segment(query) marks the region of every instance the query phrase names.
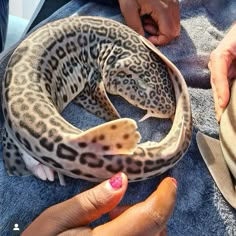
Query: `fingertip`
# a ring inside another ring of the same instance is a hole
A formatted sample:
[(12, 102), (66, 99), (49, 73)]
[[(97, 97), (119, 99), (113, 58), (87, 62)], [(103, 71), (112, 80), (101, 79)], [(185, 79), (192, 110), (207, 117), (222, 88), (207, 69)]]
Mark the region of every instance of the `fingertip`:
[(155, 45), (164, 45), (170, 42), (170, 41), (167, 37), (163, 35), (158, 35), (160, 36), (152, 36), (148, 37), (148, 40)]
[(161, 185), (165, 185), (163, 184), (167, 185), (171, 185), (177, 188), (177, 180), (175, 178), (171, 177), (167, 177), (163, 179), (159, 186)]
[(216, 111), (216, 118), (218, 123), (220, 123), (221, 118), (223, 111), (223, 109), (218, 108)]
[(220, 97), (218, 98), (218, 102), (221, 108), (222, 107), (225, 105), (225, 101)]
[(159, 185), (157, 188), (157, 189), (151, 196), (151, 198), (156, 199), (158, 199), (157, 204), (156, 202), (157, 209), (163, 209), (159, 211), (167, 212), (165, 213), (168, 214), (174, 207), (176, 199), (177, 191), (177, 180), (174, 178), (170, 177), (166, 177)]
[(226, 91), (225, 90), (223, 98), (222, 96), (220, 96), (218, 98), (218, 102), (219, 106), (223, 109), (227, 106), (229, 99), (229, 93), (230, 92)]
[(118, 173), (113, 176), (108, 180), (106, 182), (106, 187), (111, 191), (125, 191), (127, 188), (128, 183), (128, 179), (126, 174), (122, 172), (120, 172)]
[(211, 83), (213, 94), (213, 95), (215, 106), (216, 117), (219, 123), (221, 115), (222, 114), (229, 101), (230, 95), (228, 80), (226, 79), (222, 81), (215, 79), (211, 77)]
[(164, 205), (168, 204), (170, 208), (171, 207), (174, 205), (176, 199), (177, 187), (177, 180), (174, 178), (170, 177), (166, 177), (159, 185), (156, 190), (150, 197), (151, 198), (157, 198), (158, 200), (158, 207)]
[(216, 96), (215, 100), (215, 104), (216, 118), (219, 124), (220, 122), (220, 120), (223, 112), (227, 105), (229, 101), (229, 91), (223, 91), (223, 93), (220, 89), (220, 91), (223, 95), (224, 96), (220, 95), (218, 97)]
[(171, 180), (175, 187), (177, 188), (178, 184), (176, 179), (175, 178), (171, 178)]

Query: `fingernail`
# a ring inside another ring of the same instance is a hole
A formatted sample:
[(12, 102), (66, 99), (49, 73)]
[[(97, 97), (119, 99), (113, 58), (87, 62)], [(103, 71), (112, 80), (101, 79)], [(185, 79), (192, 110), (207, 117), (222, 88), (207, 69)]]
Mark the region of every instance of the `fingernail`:
[(172, 181), (177, 188), (177, 180), (175, 178), (171, 178)]
[(122, 186), (122, 174), (120, 171), (119, 173), (110, 178), (109, 182), (111, 186), (114, 190), (117, 190), (121, 188)]

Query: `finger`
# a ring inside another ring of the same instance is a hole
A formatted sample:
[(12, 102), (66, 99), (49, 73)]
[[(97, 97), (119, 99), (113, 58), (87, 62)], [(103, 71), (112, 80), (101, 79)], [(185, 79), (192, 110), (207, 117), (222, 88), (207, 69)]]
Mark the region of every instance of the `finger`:
[(74, 228), (79, 226), (83, 226), (93, 221), (98, 218), (103, 214), (108, 212), (116, 206), (119, 202), (123, 196), (126, 190), (127, 186), (127, 176), (122, 173), (118, 173), (109, 180), (104, 182), (99, 185), (72, 198), (62, 203), (60, 203), (49, 208), (38, 217), (26, 230), (23, 235), (36, 235), (35, 233), (40, 229), (41, 235), (55, 235), (68, 229)]
[(84, 226), (86, 227), (79, 227), (71, 229), (70, 229), (59, 234), (56, 235), (58, 236), (91, 236), (93, 235), (92, 230), (91, 228)]
[[(218, 102), (218, 99), (216, 89), (214, 83), (212, 83), (212, 77), (211, 79), (211, 84), (213, 96), (214, 102), (215, 112), (217, 121), (220, 122), (220, 120), (223, 110), (220, 106)], [(209, 70), (211, 67), (211, 62), (209, 62), (208, 64)]]
[(143, 235), (155, 235), (155, 236), (163, 230), (173, 210), (175, 204), (177, 187), (175, 180), (171, 178), (165, 178), (161, 183), (155, 192), (143, 202), (135, 205), (131, 207), (122, 214), (116, 218), (112, 221), (98, 227), (94, 229), (94, 233), (98, 235), (103, 235), (105, 236), (110, 235), (114, 235), (114, 232), (119, 232), (120, 235), (125, 235), (129, 236), (136, 235), (134, 236)]
[(143, 23), (143, 27), (145, 31), (151, 35), (157, 35), (158, 29), (158, 27), (154, 20), (149, 16), (146, 16), (142, 18)]
[(213, 85), (215, 84), (212, 84), (212, 88), (213, 94), (214, 104), (216, 116), (217, 121), (220, 122), (221, 116), (223, 112), (223, 108), (221, 107), (220, 106), (218, 102), (218, 99), (215, 86)]
[(228, 56), (220, 53), (214, 53), (214, 54), (211, 58), (210, 68), (211, 74), (211, 82), (215, 87), (216, 92), (218, 101), (221, 107), (225, 107), (227, 104), (229, 97), (228, 75), (228, 71), (231, 63), (232, 62)]
[(143, 26), (145, 31), (151, 35), (157, 35), (158, 30), (156, 26), (157, 25), (149, 24), (144, 24), (144, 26)]
[[(124, 212), (132, 206), (130, 205), (126, 205), (122, 206), (119, 206), (113, 209), (109, 214), (110, 219), (112, 220), (119, 216)], [(167, 231), (166, 226), (161, 232), (156, 235), (157, 236), (165, 236), (167, 235)]]
[[(66, 231), (58, 235), (59, 236), (83, 236), (81, 235), (86, 236), (90, 236), (94, 235), (94, 234), (91, 228), (87, 227), (80, 227), (78, 228), (74, 228)], [(154, 235), (155, 236), (167, 236), (167, 231), (165, 227), (161, 232)], [(111, 235), (113, 235), (117, 232), (113, 232), (113, 234)]]
[(143, 23), (145, 24), (149, 24), (156, 25), (156, 22), (149, 16), (145, 16), (141, 19), (143, 19)]
[[(158, 27), (158, 35), (156, 36), (154, 35), (149, 38), (150, 41), (156, 45), (163, 45), (168, 43), (175, 38), (179, 36), (180, 32), (180, 14), (178, 0), (177, 3), (176, 3), (168, 7), (172, 9), (168, 11), (164, 7), (162, 12), (158, 11), (158, 8), (154, 8), (152, 12), (151, 16), (155, 22)], [(159, 14), (156, 13), (159, 12)]]
[(229, 90), (228, 75), (229, 68), (232, 62), (232, 58), (230, 54), (226, 53), (222, 53), (215, 51), (211, 54), (210, 62), (208, 66), (211, 72), (211, 83), (213, 90), (215, 105), (216, 112), (218, 121), (219, 121), (221, 115), (223, 110), (226, 106), (229, 100), (230, 92)]
[(127, 1), (125, 0), (119, 0), (120, 9), (123, 16), (127, 25), (138, 33), (144, 36), (144, 32), (140, 16), (139, 11), (139, 6), (137, 2), (138, 1), (132, 0)]
[(169, 43), (169, 42), (173, 39), (168, 36), (164, 35), (160, 35), (156, 36), (152, 35), (153, 36), (148, 37), (148, 40), (151, 42), (155, 45), (164, 45)]
[(119, 216), (120, 215), (125, 211), (131, 207), (131, 205), (125, 205), (123, 206), (119, 206), (113, 209), (109, 212), (109, 218), (112, 220)]
[(165, 227), (158, 236), (167, 236), (167, 231), (166, 227)]

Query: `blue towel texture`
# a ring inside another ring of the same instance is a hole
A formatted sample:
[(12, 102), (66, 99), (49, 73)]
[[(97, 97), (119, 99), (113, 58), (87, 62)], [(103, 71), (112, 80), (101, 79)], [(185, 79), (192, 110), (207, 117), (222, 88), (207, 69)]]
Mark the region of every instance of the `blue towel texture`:
[[(210, 75), (207, 66), (210, 53), (220, 42), (236, 17), (236, 2), (232, 0), (184, 0), (180, 1), (181, 9), (181, 36), (168, 45), (159, 48), (181, 71), (188, 85), (192, 106), (194, 126), (191, 145), (187, 153), (179, 163), (172, 169), (164, 174), (145, 181), (129, 184), (128, 190), (121, 204), (132, 204), (144, 200), (149, 194), (153, 192), (159, 182), (166, 176), (174, 176), (178, 182), (178, 192), (176, 206), (168, 225), (168, 231), (170, 236), (236, 235), (236, 212), (223, 198), (212, 179), (204, 163), (197, 147), (195, 137), (198, 130), (214, 137), (218, 137), (218, 125), (215, 118), (213, 98), (210, 86)], [(67, 185), (63, 187), (57, 182), (44, 182), (32, 176), (26, 177), (8, 177), (3, 166), (2, 158), (0, 158), (0, 235), (11, 235), (12, 226), (17, 222), (23, 229), (47, 207), (67, 199), (95, 185), (96, 184), (85, 181), (66, 178)], [(93, 2), (73, 0), (43, 22), (41, 24), (74, 14), (83, 15), (98, 15), (108, 17), (123, 22), (118, 6), (114, 7)], [(168, 133), (171, 126), (169, 121), (157, 119), (150, 119), (138, 124), (144, 140), (159, 140)], [(69, 121), (83, 129), (102, 123), (103, 121), (75, 105), (70, 104), (63, 113)], [(144, 113), (137, 108), (133, 107), (119, 97), (111, 97), (111, 98), (121, 115), (133, 118), (138, 121)], [(3, 55), (0, 64), (0, 78), (2, 79), (6, 64), (14, 48)], [(106, 216), (92, 224), (94, 225), (105, 222), (108, 218)]]

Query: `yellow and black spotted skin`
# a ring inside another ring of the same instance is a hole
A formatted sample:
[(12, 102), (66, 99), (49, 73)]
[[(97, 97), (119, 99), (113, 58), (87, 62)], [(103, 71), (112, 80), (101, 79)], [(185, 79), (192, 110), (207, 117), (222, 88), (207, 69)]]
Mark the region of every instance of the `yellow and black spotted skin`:
[[(126, 26), (113, 20), (97, 17), (84, 17), (74, 16), (50, 23), (40, 28), (25, 39), (18, 47), (10, 58), (3, 83), (3, 107), (5, 119), (4, 151), (4, 163), (9, 174), (16, 175), (34, 174), (42, 179), (42, 167), (46, 167), (43, 174), (55, 171), (59, 174), (94, 181), (100, 181), (111, 176), (118, 171), (126, 172), (131, 181), (144, 179), (162, 173), (176, 164), (187, 150), (191, 139), (192, 125), (190, 102), (186, 85), (182, 76), (175, 66), (144, 38)], [(150, 142), (139, 144), (140, 135), (136, 130), (136, 122), (128, 118), (118, 119), (119, 115), (107, 96), (107, 93), (119, 95), (126, 99), (131, 104), (147, 111), (144, 119), (151, 117), (169, 118), (175, 116), (173, 125), (169, 133), (160, 143)], [(107, 120), (115, 120), (83, 132), (70, 124), (59, 114), (72, 100), (94, 114)]]

